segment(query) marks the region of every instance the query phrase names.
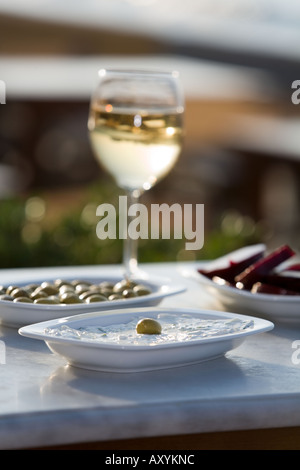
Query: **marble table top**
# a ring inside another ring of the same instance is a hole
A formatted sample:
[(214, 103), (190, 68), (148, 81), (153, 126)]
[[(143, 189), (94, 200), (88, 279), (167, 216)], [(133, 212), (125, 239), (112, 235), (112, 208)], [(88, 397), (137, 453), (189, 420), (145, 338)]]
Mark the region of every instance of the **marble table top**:
[[(300, 339), (300, 322), (299, 325), (276, 325), (272, 331), (248, 337), (243, 344), (223, 357), (194, 365), (159, 371), (125, 374), (97, 372), (77, 369), (67, 365), (64, 359), (52, 353), (44, 342), (20, 336), (16, 329), (0, 325), (0, 340), (5, 346), (5, 360), (0, 362), (0, 449), (16, 449), (64, 444), (134, 438), (236, 430), (244, 430), (300, 426), (300, 365), (292, 361), (292, 342)], [(187, 287), (186, 292), (164, 299), (160, 306), (210, 308), (210, 302), (196, 282), (181, 275), (184, 264), (168, 263), (143, 265), (144, 269), (152, 275), (165, 276)], [(42, 274), (46, 277), (90, 275), (119, 272), (119, 268), (113, 266), (93, 267), (4, 270), (0, 271), (0, 283), (5, 283), (5, 278), (30, 279)]]

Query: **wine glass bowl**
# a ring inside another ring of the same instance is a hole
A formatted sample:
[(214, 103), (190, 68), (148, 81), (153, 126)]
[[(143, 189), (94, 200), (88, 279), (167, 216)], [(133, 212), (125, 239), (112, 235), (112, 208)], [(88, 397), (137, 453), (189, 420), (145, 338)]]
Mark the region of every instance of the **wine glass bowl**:
[[(125, 190), (128, 197), (128, 204), (136, 203), (143, 192), (149, 189), (169, 173), (175, 164), (180, 154), (182, 146), (184, 104), (177, 73), (137, 71), (125, 70), (100, 70), (99, 75), (99, 82), (92, 96), (88, 124), (91, 143), (95, 156), (101, 166), (112, 175), (119, 187)], [(128, 278), (137, 268), (137, 254), (136, 241), (126, 237), (123, 257), (125, 272)]]

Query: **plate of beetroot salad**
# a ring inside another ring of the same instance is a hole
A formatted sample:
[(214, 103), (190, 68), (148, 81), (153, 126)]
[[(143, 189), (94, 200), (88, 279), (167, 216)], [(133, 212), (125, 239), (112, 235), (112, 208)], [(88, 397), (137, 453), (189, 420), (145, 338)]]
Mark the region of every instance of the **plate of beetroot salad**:
[(194, 279), (198, 281), (202, 288), (224, 308), (240, 313), (251, 314), (279, 322), (300, 322), (300, 269), (299, 256), (293, 248), (288, 245), (283, 245), (273, 250), (268, 250), (263, 243), (242, 248), (213, 261), (204, 264), (194, 270), (191, 274)]

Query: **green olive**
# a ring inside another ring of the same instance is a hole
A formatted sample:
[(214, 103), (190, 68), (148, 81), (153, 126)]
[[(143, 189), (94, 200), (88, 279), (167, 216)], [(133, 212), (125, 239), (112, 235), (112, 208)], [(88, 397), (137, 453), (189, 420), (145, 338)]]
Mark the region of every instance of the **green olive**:
[(122, 295), (118, 294), (111, 294), (110, 296), (109, 294), (108, 300), (112, 301), (116, 300), (120, 300), (123, 299)]
[(19, 287), (15, 285), (11, 285), (9, 286), (8, 286), (6, 290), (6, 294), (10, 295), (12, 291), (18, 288)]
[(14, 299), (18, 297), (28, 297), (28, 294), (26, 290), (25, 289), (17, 288), (13, 290), (12, 290), (10, 294)]
[(113, 292), (116, 293), (121, 293), (125, 288), (126, 287), (122, 281), (121, 281), (117, 283), (116, 283), (113, 288)]
[(10, 295), (6, 294), (2, 294), (0, 297), (0, 300), (3, 300), (12, 301), (13, 299)]
[(41, 284), (41, 288), (46, 294), (50, 295), (54, 295), (58, 293), (59, 291), (58, 287), (53, 284), (49, 282), (44, 282)]
[(58, 287), (59, 288), (64, 285), (68, 285), (71, 286), (71, 283), (68, 281), (61, 279), (57, 279), (54, 281), (54, 285)]
[(39, 285), (37, 284), (31, 283), (33, 284), (29, 284), (24, 287), (24, 288), (29, 295), (39, 287)]
[(53, 295), (51, 295), (47, 298), (50, 299), (52, 301), (54, 302), (52, 303), (60, 303), (59, 295), (57, 294)]
[(34, 301), (35, 304), (59, 304), (60, 302), (58, 298), (54, 296), (48, 296), (50, 297), (43, 298), (39, 298)]
[(125, 279), (122, 280), (118, 282), (114, 285), (113, 290), (116, 294), (117, 293), (123, 292), (123, 290), (131, 288), (132, 289), (136, 284), (135, 282)]
[(48, 296), (45, 291), (44, 293), (39, 286), (35, 291), (30, 294), (30, 297), (33, 301), (39, 298), (46, 298)]
[(79, 295), (80, 300), (84, 301), (85, 300), (90, 296), (94, 295), (95, 293), (91, 291), (86, 291)]
[(79, 283), (81, 284), (77, 284), (75, 288), (75, 292), (79, 295), (89, 290), (90, 289), (90, 285), (83, 283)]
[(81, 303), (81, 301), (78, 295), (74, 293), (66, 292), (64, 294), (60, 295), (60, 299), (61, 303), (70, 304)]
[(13, 299), (13, 303), (14, 302), (34, 303), (32, 302), (34, 301), (27, 296), (23, 297), (19, 296), (21, 297), (17, 297)]
[(151, 318), (146, 318), (139, 320), (139, 321), (136, 326), (136, 332), (139, 334), (161, 334), (162, 329), (160, 323), (157, 321)]
[(136, 294), (136, 295), (140, 296), (147, 295), (151, 294), (151, 289), (143, 285), (138, 285), (134, 286), (133, 290)]
[(93, 285), (89, 286), (89, 291), (92, 292), (100, 294), (102, 290), (100, 286), (96, 284), (91, 284)]
[(104, 281), (100, 283), (99, 286), (102, 291), (102, 289), (104, 290), (108, 290), (112, 291), (114, 286), (115, 285), (111, 282), (108, 281)]
[(117, 296), (120, 294), (114, 294), (114, 292), (110, 289), (103, 289), (105, 288), (101, 289), (100, 293), (102, 294), (100, 295), (104, 295), (106, 298), (110, 298), (108, 297), (112, 295), (117, 295)]
[(83, 284), (87, 285), (91, 285), (91, 282), (85, 280), (75, 279), (76, 280), (72, 280), (71, 283), (72, 286), (75, 287), (78, 285)]
[(95, 294), (88, 296), (85, 300), (86, 303), (99, 302), (103, 301), (107, 301), (107, 298), (105, 296), (98, 294)]
[(75, 291), (74, 292), (74, 287), (68, 284), (64, 284), (60, 286), (59, 291), (60, 294), (69, 293), (74, 293)]
[(123, 298), (130, 298), (135, 297), (138, 295), (131, 289), (127, 289), (123, 290), (122, 294)]
[(101, 300), (107, 300), (107, 299), (104, 295), (93, 291), (89, 290), (79, 295), (79, 297), (82, 301), (86, 301), (89, 297), (94, 296), (100, 296), (101, 298)]

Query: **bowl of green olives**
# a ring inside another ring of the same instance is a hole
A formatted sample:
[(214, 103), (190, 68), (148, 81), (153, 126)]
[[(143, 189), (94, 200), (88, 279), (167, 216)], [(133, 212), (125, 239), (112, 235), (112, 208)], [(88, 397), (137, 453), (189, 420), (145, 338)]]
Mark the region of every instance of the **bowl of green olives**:
[(61, 317), (94, 311), (104, 311), (116, 308), (123, 308), (158, 305), (164, 297), (182, 292), (185, 288), (162, 282), (147, 280), (127, 280), (116, 276), (101, 278), (86, 278), (76, 279), (66, 278), (40, 279), (28, 282), (9, 282), (5, 285), (0, 286), (0, 323), (9, 326), (17, 327)]

